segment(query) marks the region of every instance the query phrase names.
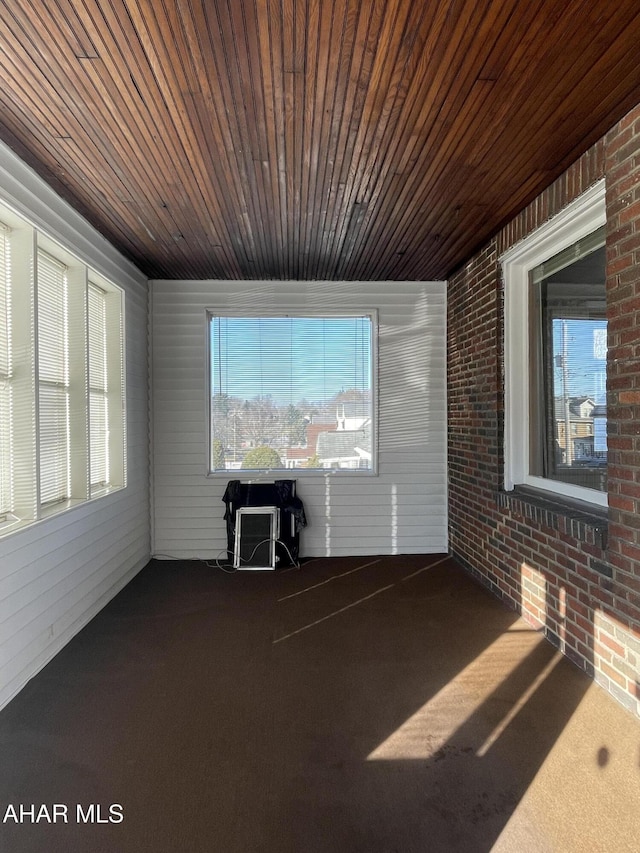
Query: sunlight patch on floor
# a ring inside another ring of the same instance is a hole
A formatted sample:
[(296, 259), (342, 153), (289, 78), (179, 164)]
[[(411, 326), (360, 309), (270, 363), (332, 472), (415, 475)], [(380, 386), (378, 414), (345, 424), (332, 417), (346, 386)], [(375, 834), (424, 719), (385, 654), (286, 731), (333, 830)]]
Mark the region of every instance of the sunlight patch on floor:
[[(367, 760), (378, 761), (405, 759), (410, 760), (429, 758), (442, 748), (534, 648), (544, 641), (540, 634), (519, 623), (503, 634), (469, 665), (460, 672), (389, 737), (367, 756)], [(500, 725), (505, 727), (521, 703), (517, 703), (508, 709)], [(482, 744), (485, 751), (498, 735), (495, 729)]]
[(514, 849), (522, 853), (544, 853), (547, 849), (553, 853), (613, 853), (638, 853), (638, 805), (640, 801), (640, 744), (636, 720), (595, 684), (591, 684), (580, 703), (560, 734), (493, 847), (491, 853), (511, 853)]

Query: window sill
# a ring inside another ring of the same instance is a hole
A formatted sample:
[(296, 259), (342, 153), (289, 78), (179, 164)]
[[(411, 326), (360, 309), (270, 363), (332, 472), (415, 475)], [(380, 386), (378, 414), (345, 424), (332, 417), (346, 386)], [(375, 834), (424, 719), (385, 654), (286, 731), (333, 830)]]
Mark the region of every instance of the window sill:
[(365, 477), (378, 476), (378, 471), (374, 469), (355, 468), (351, 469), (347, 468), (283, 468), (279, 469), (233, 469), (209, 471), (204, 475), (208, 478), (218, 478), (250, 480), (271, 479), (292, 479), (312, 477), (316, 476), (320, 477), (337, 476), (341, 478), (350, 476)]
[(44, 520), (67, 511), (86, 502), (81, 500), (73, 499), (66, 499), (55, 503), (49, 504), (41, 507), (38, 520)]
[(0, 518), (0, 538), (22, 531), (80, 507), (86, 506), (95, 501), (122, 490), (126, 486), (119, 485), (106, 487), (85, 500), (81, 499), (69, 499), (41, 508), (39, 518), (21, 518), (10, 514)]
[(0, 516), (0, 536), (12, 532), (20, 526), (24, 521), (11, 513), (7, 513)]
[(513, 491), (503, 491), (498, 493), (498, 504), (499, 508), (508, 510), (540, 524), (572, 537), (581, 542), (592, 545), (604, 551), (607, 547), (608, 525), (608, 513), (606, 509), (559, 497), (553, 494), (543, 492), (518, 485)]

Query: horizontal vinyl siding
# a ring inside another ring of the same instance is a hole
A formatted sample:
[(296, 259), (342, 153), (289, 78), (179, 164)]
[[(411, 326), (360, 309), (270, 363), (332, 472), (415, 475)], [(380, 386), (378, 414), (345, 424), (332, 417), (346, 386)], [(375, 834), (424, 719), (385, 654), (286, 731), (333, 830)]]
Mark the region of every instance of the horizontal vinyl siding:
[(373, 476), (307, 474), (301, 471), (284, 471), (277, 476), (296, 479), (310, 525), (302, 532), (301, 555), (312, 556), (446, 552), (446, 496), (445, 285), (440, 282), (281, 282), (151, 281), (154, 551), (157, 556), (212, 559), (226, 551), (223, 494), (229, 479), (242, 478), (242, 471), (207, 478), (206, 311), (241, 311), (248, 306), (274, 310), (377, 310), (379, 326), (378, 357), (378, 474)]
[(127, 420), (127, 488), (89, 502), (0, 539), (0, 707), (10, 700), (148, 561), (150, 554), (148, 437), (147, 292), (146, 280), (85, 222), (9, 151), (0, 147), (0, 195), (19, 212), (125, 291)]

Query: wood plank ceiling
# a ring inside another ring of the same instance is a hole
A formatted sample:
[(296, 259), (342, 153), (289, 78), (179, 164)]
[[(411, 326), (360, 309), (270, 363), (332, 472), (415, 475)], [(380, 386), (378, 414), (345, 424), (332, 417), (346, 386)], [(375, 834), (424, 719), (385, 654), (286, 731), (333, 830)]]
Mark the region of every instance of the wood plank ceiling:
[(444, 278), (640, 100), (640, 5), (637, 0), (449, 0), (28, 0), (0, 4), (0, 136), (150, 278), (383, 279), (435, 279)]

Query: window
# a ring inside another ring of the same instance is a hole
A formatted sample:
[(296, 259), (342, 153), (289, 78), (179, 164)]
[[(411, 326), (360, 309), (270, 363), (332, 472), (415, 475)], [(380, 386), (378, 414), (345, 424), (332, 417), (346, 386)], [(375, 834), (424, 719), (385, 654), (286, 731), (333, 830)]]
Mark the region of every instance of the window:
[(606, 367), (605, 224), (604, 182), (600, 183), (502, 257), (505, 286), (505, 489), (524, 484), (606, 507)]
[[(532, 474), (606, 492), (606, 347), (605, 236), (603, 227), (579, 241), (530, 272), (530, 309), (534, 330), (530, 346), (532, 375), (530, 382), (531, 391), (530, 450)], [(602, 442), (592, 438), (596, 422)]]
[(12, 508), (11, 475), (11, 435), (10, 431), (11, 411), (11, 363), (10, 359), (11, 341), (9, 322), (10, 310), (8, 281), (9, 283), (9, 250), (8, 229), (4, 226), (0, 226), (0, 522), (5, 521)]
[(371, 472), (375, 470), (375, 419), (374, 380), (375, 314), (357, 315), (294, 315), (254, 316), (208, 315), (210, 387), (210, 431), (209, 468), (211, 472), (243, 469), (260, 470), (281, 469)]
[(91, 498), (125, 485), (125, 429), (123, 306), (123, 296), (121, 291), (90, 270), (87, 291), (88, 370), (89, 402), (88, 410), (89, 430), (89, 490)]
[(90, 282), (88, 290), (89, 371), (90, 487), (92, 492), (108, 486), (109, 480), (108, 411), (109, 407), (108, 390), (106, 321), (106, 292)]
[(123, 358), (123, 291), (86, 267), (81, 261), (8, 209), (0, 206), (0, 215), (5, 221), (0, 227), (0, 536), (125, 484), (125, 442)]
[(40, 503), (44, 506), (66, 500), (70, 497), (69, 380), (68, 304), (67, 267), (41, 251), (37, 254), (37, 314), (38, 336), (37, 340), (38, 390), (38, 444), (40, 492)]

